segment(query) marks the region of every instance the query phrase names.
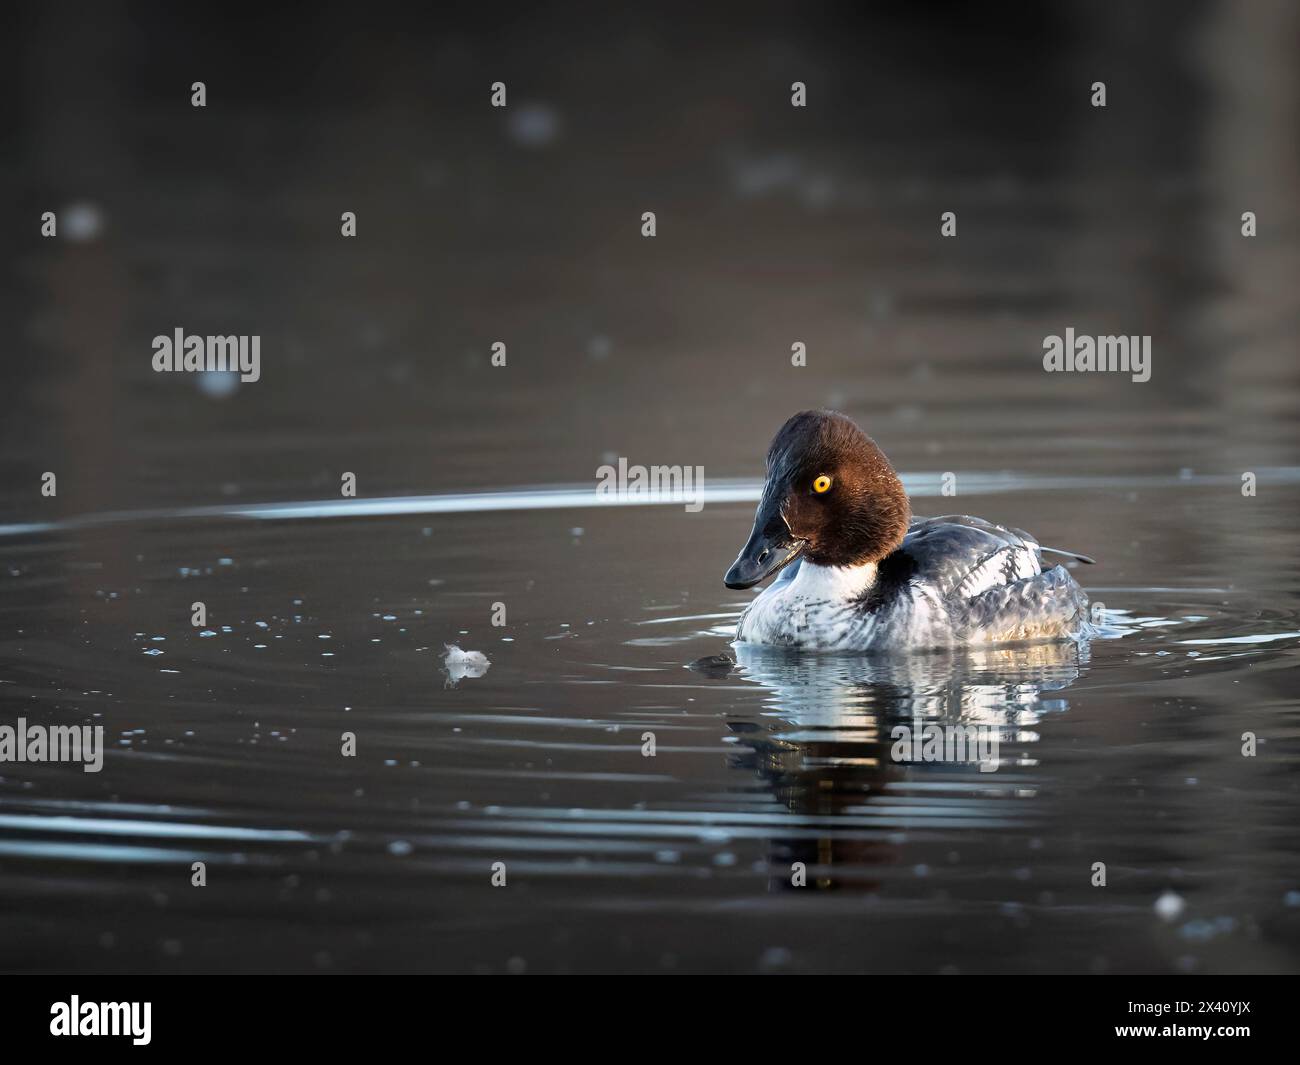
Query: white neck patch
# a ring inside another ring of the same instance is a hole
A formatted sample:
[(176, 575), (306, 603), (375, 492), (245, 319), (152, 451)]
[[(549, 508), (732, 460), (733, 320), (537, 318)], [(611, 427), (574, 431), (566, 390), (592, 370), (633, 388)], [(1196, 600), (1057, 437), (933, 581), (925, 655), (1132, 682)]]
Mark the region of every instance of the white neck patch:
[(877, 566), (873, 563), (844, 567), (829, 567), (816, 565), (804, 560), (789, 587), (790, 593), (806, 597), (812, 600), (850, 600), (858, 597), (875, 583)]

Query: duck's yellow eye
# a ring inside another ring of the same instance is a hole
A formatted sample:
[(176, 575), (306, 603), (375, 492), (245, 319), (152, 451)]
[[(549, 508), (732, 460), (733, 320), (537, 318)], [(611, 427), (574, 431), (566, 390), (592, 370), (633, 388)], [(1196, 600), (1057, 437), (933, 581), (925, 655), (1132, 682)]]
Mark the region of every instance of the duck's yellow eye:
[(813, 481), (813, 491), (818, 494), (822, 494), (828, 491), (832, 484), (832, 479), (826, 475), (820, 475)]

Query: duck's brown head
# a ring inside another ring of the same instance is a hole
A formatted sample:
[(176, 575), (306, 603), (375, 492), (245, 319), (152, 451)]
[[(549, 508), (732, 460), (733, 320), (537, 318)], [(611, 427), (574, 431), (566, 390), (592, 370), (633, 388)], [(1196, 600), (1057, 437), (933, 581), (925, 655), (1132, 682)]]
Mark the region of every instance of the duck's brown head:
[(728, 588), (749, 589), (800, 556), (822, 566), (852, 566), (877, 562), (900, 546), (909, 526), (910, 512), (906, 494), (893, 468), (881, 450), (849, 418), (831, 411), (803, 411), (790, 418), (775, 435), (767, 453), (767, 473), (751, 536), (723, 580)]

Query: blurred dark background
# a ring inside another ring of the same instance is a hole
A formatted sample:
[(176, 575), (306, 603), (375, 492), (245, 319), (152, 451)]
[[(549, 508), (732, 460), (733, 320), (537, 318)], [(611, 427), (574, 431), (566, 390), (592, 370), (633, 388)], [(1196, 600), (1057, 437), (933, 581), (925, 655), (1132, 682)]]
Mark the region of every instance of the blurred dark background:
[[(1297, 8), (1289, 3), (1065, 4), (943, 4), (662, 6), (534, 5), (524, 11), (370, 5), (237, 9), (228, 4), (34, 4), (9, 9), (3, 146), (5, 381), (0, 507), (10, 521), (147, 505), (335, 496), (341, 471), (357, 472), (362, 495), (588, 480), (607, 458), (703, 464), (709, 476), (755, 475), (769, 433), (796, 406), (834, 405), (861, 419), (903, 469), (1015, 468), (1094, 472), (1225, 464), (1234, 470), (1295, 460), (1298, 122)], [(262, 336), (262, 381), (238, 387), (150, 371), (151, 338), (180, 326), (191, 332)], [(1043, 374), (1041, 338), (1064, 330), (1153, 335), (1153, 380)], [(60, 472), (58, 500), (39, 498), (39, 474)], [(40, 213), (59, 211), (60, 236), (40, 237)], [(489, 107), (491, 82), (507, 83), (509, 108)], [(1241, 211), (1258, 212), (1259, 237), (1240, 236)], [(958, 237), (939, 237), (944, 210), (958, 213)], [(340, 213), (357, 212), (358, 237), (340, 236)], [(790, 107), (792, 81), (808, 84), (808, 107)], [(508, 368), (488, 365), (495, 340), (508, 344)], [(207, 83), (207, 108), (190, 107), (191, 82)], [(658, 237), (640, 237), (644, 210), (658, 213)], [(808, 367), (790, 367), (793, 341), (808, 344)], [(1090, 106), (1092, 82), (1106, 82), (1108, 107)]]

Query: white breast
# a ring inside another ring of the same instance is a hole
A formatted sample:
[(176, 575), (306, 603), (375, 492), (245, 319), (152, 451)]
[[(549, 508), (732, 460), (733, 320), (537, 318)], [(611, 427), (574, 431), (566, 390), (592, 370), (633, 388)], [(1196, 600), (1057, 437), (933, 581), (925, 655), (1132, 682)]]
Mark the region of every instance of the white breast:
[(877, 612), (864, 611), (860, 602), (876, 582), (877, 570), (874, 564), (852, 567), (822, 567), (803, 561), (793, 578), (779, 580), (761, 593), (743, 614), (737, 626), (737, 640), (741, 642), (832, 650), (842, 649), (863, 650), (886, 646), (943, 645), (950, 642), (950, 633), (942, 606), (922, 588), (911, 586), (890, 601), (888, 608)]

